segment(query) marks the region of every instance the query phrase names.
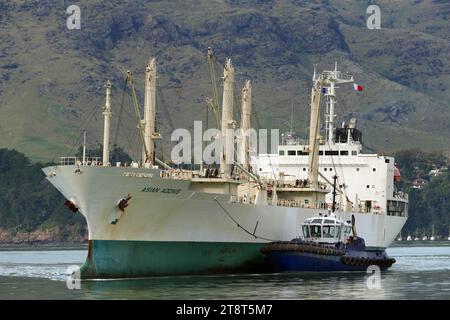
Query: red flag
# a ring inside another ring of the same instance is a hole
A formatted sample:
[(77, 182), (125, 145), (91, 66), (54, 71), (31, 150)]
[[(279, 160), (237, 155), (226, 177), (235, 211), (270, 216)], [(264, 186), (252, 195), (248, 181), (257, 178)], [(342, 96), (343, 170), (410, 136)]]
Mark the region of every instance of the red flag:
[(395, 163), (394, 166), (394, 182), (399, 182), (401, 180), (401, 176), (400, 171), (397, 166), (397, 163)]
[(363, 86), (362, 86), (358, 84), (354, 83), (354, 90), (359, 91), (363, 91)]

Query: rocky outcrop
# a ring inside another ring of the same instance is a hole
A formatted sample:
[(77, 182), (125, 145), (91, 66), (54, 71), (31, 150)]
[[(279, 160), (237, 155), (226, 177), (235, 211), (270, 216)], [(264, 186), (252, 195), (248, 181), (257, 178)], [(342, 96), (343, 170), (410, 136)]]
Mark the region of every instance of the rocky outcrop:
[(13, 230), (0, 229), (0, 245), (5, 244), (28, 244), (51, 243), (69, 242), (72, 243), (83, 243), (87, 241), (87, 231), (84, 227), (81, 234), (80, 231), (80, 226), (72, 225), (74, 226), (67, 226), (61, 227), (57, 226), (52, 228), (40, 229), (28, 232), (22, 231), (17, 232)]

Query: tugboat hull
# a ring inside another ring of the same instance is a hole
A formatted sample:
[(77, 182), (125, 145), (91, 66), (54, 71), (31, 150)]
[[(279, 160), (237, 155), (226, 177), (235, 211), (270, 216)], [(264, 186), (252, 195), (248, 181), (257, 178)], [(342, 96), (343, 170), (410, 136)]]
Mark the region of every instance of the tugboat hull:
[(282, 243), (272, 243), (262, 248), (262, 252), (265, 256), (266, 262), (269, 268), (273, 272), (287, 272), (292, 271), (303, 272), (352, 271), (366, 271), (369, 266), (377, 266), (382, 270), (386, 270), (395, 263), (395, 259), (389, 258), (384, 251), (370, 251), (342, 250), (320, 245), (309, 245), (304, 243), (288, 242)]
[[(353, 265), (344, 263), (345, 258), (353, 259), (348, 256), (326, 256), (317, 254), (290, 252), (278, 252), (269, 254), (266, 258), (266, 261), (272, 272), (290, 272), (298, 271), (310, 272), (347, 271), (366, 271), (369, 266), (376, 265), (382, 270), (387, 270), (389, 265), (387, 261), (384, 261), (390, 259), (382, 259), (355, 257)], [(372, 264), (370, 260), (375, 260)]]

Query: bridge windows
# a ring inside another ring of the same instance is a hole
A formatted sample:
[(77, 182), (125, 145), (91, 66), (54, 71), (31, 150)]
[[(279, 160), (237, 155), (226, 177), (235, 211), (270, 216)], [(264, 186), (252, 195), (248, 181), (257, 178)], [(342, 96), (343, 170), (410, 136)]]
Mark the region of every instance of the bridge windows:
[(296, 155), (296, 151), (294, 150), (288, 150), (288, 154), (289, 156)]
[(285, 154), (284, 150), (280, 150), (279, 153), (279, 155), (283, 156)]

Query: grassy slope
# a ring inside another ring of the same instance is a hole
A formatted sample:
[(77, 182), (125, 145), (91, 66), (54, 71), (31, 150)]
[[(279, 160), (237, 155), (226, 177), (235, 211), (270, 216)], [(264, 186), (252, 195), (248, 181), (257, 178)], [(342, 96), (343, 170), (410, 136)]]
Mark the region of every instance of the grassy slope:
[[(416, 4), (409, 1), (395, 2), (377, 1), (382, 11), (382, 30), (366, 30), (365, 25), (365, 4), (352, 1), (240, 1), (174, 1), (134, 2), (112, 1), (103, 4), (96, 1), (80, 1), (82, 13), (82, 30), (68, 31), (65, 27), (65, 7), (52, 1), (14, 2), (2, 10), (0, 34), (3, 40), (0, 46), (0, 146), (14, 147), (38, 160), (46, 160), (69, 153), (90, 110), (98, 108), (88, 128), (88, 139), (91, 144), (101, 137), (102, 82), (109, 77), (113, 82), (113, 130), (116, 122), (121, 94), (121, 72), (128, 69), (134, 71), (140, 96), (141, 92), (143, 67), (151, 54), (158, 58), (159, 86), (165, 101), (158, 100), (160, 108), (166, 107), (175, 127), (192, 128), (192, 121), (204, 119), (204, 97), (210, 95), (209, 73), (205, 58), (206, 47), (212, 45), (218, 57), (218, 79), (221, 65), (226, 56), (232, 57), (237, 69), (237, 89), (247, 77), (252, 80), (254, 103), (262, 127), (288, 128), (292, 96), (296, 104), (295, 129), (306, 134), (309, 87), (313, 63), (319, 63), (319, 69), (332, 67), (335, 60), (365, 86), (365, 91), (359, 95), (344, 86), (340, 92), (338, 111), (342, 121), (355, 111), (365, 132), (365, 142), (368, 148), (387, 151), (416, 146), (426, 149), (449, 149), (450, 90), (443, 85), (449, 80), (450, 40), (445, 28), (450, 12), (448, 5), (437, 1), (422, 1)], [(118, 139), (132, 154), (136, 154), (134, 129), (131, 116), (123, 113), (124, 126)], [(160, 112), (161, 130), (167, 142), (169, 130), (166, 113)], [(16, 63), (18, 68), (1, 67)], [(127, 98), (129, 114), (132, 110)]]

